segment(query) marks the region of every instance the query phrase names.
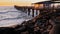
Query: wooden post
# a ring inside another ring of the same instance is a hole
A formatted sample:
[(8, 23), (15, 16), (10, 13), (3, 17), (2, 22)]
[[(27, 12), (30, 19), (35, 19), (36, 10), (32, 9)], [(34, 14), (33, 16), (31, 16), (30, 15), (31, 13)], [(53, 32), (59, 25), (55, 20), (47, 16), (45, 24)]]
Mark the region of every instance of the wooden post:
[(24, 9), (25, 13), (27, 13), (27, 8)]
[(22, 10), (23, 10), (24, 13), (24, 6)]
[(41, 11), (39, 8), (39, 16), (41, 12)]
[(32, 9), (32, 17), (34, 17), (34, 9)]
[(38, 14), (38, 10), (36, 8), (36, 16)]
[(30, 9), (28, 9), (28, 15), (30, 15)]

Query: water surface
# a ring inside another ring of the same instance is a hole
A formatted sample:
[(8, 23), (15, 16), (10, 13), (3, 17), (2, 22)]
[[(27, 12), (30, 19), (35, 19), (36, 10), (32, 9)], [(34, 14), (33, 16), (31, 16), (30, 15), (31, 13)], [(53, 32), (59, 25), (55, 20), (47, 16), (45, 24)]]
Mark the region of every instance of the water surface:
[(13, 6), (0, 6), (0, 27), (8, 27), (14, 25), (20, 24), (24, 21), (31, 19), (33, 17), (28, 16), (27, 13), (25, 13), (21, 11), (16, 10)]

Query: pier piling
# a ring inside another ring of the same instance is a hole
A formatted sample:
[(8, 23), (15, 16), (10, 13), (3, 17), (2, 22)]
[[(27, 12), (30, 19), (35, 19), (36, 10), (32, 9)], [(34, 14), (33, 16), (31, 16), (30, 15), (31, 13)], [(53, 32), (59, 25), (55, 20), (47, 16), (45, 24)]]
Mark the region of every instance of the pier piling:
[(36, 10), (36, 15), (38, 15), (38, 10)]
[(34, 9), (32, 9), (32, 17), (34, 17)]
[(28, 9), (28, 17), (30, 14), (30, 9)]

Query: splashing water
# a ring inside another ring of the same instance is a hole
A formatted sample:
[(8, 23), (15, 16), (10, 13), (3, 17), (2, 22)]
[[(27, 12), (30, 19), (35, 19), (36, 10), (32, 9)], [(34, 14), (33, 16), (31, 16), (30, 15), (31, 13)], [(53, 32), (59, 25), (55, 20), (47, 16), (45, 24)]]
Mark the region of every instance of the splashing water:
[(8, 27), (14, 25), (21, 24), (23, 21), (31, 19), (33, 17), (27, 16), (27, 14), (21, 11), (16, 10), (14, 7), (0, 7), (0, 27)]

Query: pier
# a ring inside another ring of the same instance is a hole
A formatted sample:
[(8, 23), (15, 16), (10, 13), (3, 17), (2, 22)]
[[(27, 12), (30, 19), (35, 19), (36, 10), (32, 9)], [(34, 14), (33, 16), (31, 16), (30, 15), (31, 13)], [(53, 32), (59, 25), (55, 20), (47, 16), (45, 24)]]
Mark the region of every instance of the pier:
[[(54, 26), (53, 27), (48, 34), (55, 34), (56, 33), (57, 34), (57, 31), (60, 30), (59, 28), (60, 26), (60, 22), (55, 22), (56, 19), (59, 19), (60, 19), (60, 18), (57, 17), (60, 17), (60, 13), (59, 15), (60, 11), (60, 2), (56, 2), (49, 1), (45, 1), (43, 2), (31, 3), (35, 5), (33, 6), (16, 6), (15, 4), (15, 8), (20, 11), (26, 12), (25, 11), (28, 13), (28, 16), (31, 15), (32, 12), (32, 17), (35, 17), (36, 14), (37, 17), (33, 19), (35, 20), (34, 21), (38, 18), (38, 20), (41, 16), (42, 14), (43, 18), (42, 16), (43, 20), (46, 19), (47, 19), (48, 22), (46, 23), (50, 23)], [(43, 5), (42, 9), (41, 6), (39, 6), (41, 4), (43, 4)], [(55, 6), (56, 3), (57, 3), (59, 5)], [(36, 7), (36, 3), (37, 5), (38, 3), (38, 7)], [(50, 22), (48, 21), (51, 20)], [(47, 27), (46, 29), (48, 29)], [(21, 9), (22, 9), (23, 10), (21, 10)], [(39, 16), (37, 16), (37, 15), (38, 15)], [(39, 23), (40, 23), (40, 22), (39, 21)], [(49, 27), (49, 26), (48, 25), (48, 27)], [(59, 21), (60, 21), (60, 20), (59, 20)]]
[[(32, 6), (15, 6), (17, 10), (22, 11), (28, 13), (28, 17), (32, 12), (32, 17), (34, 17), (36, 15), (39, 15), (40, 13), (39, 14), (40, 10), (41, 9), (37, 9)], [(35, 15), (33, 14), (35, 13)]]
[[(60, 7), (59, 9), (60, 5), (59, 7), (55, 8), (54, 4), (56, 3), (60, 3), (60, 2), (55, 2), (49, 1), (45, 1), (43, 2), (31, 3), (34, 4), (39, 4), (37, 5), (43, 4), (43, 7), (41, 9), (40, 6), (36, 7), (32, 6), (15, 6), (17, 5), (14, 6), (17, 10), (22, 11), (28, 13), (28, 16), (31, 15), (32, 12), (32, 17), (37, 16), (37, 15), (49, 12), (55, 12), (55, 11), (60, 9)], [(51, 5), (51, 4), (53, 4), (52, 8)]]
[[(6, 20), (0, 21), (1, 22), (1, 25), (3, 25), (3, 26), (0, 26), (0, 32), (1, 34), (60, 34), (60, 2), (44, 1), (44, 2), (37, 2), (37, 3), (32, 3), (34, 6), (18, 6), (16, 5), (13, 7), (16, 8), (17, 10), (27, 13), (28, 16), (30, 15), (30, 16), (34, 17), (32, 19), (29, 19), (27, 20), (25, 19), (25, 20), (22, 19), (23, 20), (23, 22), (22, 21), (20, 22), (21, 19), (19, 19), (20, 17), (18, 17), (18, 19), (14, 19), (14, 21), (13, 22), (11, 22), (13, 24), (9, 26), (10, 23), (7, 22), (13, 21), (11, 20), (9, 21), (10, 20), (6, 21)], [(4, 22), (5, 24), (8, 23), (7, 25), (8, 25), (8, 26), (5, 25), (4, 27)], [(55, 6), (55, 3), (57, 3), (58, 5)], [(18, 24), (15, 23), (17, 21)], [(14, 15), (17, 13), (14, 13)], [(18, 15), (18, 16), (21, 16), (21, 15)], [(8, 17), (7, 19), (9, 19)], [(15, 23), (15, 25), (13, 25)], [(38, 5), (36, 6), (36, 5)], [(22, 18), (23, 18), (24, 16)], [(5, 21), (3, 22), (3, 21)], [(41, 6), (40, 6), (41, 5)], [(20, 14), (20, 13), (19, 13)], [(25, 17), (26, 18), (26, 17)], [(5, 22), (6, 22), (6, 23)], [(21, 23), (22, 22), (22, 23)], [(2, 23), (3, 23), (3, 24)], [(20, 23), (20, 24), (19, 24)]]

